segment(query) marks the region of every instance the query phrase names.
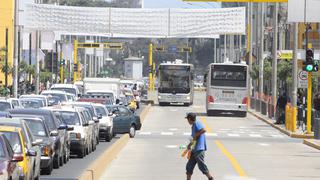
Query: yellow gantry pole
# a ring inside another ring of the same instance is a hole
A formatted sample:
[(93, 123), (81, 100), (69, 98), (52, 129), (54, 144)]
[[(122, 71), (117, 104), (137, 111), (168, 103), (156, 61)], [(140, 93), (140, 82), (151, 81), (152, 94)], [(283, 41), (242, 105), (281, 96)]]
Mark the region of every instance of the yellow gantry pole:
[(74, 40), (74, 66), (78, 67), (76, 68), (74, 68), (73, 77), (73, 82), (76, 82), (77, 80), (77, 76), (79, 69), (77, 60), (77, 56), (78, 42), (77, 40)]
[(152, 73), (153, 61), (153, 53), (152, 55), (153, 51), (153, 46), (151, 42), (149, 45), (149, 91), (152, 91), (153, 89), (153, 77)]
[(153, 75), (153, 82), (152, 89), (154, 92), (155, 88), (156, 74), (155, 71), (156, 73), (156, 65), (153, 61), (153, 71), (152, 69)]
[(312, 101), (312, 73), (310, 72), (308, 72), (308, 84), (307, 101), (307, 134), (311, 134), (311, 123), (312, 107), (311, 108)]
[(62, 83), (63, 85), (64, 81), (64, 67), (63, 58), (63, 54), (61, 51), (60, 56), (60, 83)]

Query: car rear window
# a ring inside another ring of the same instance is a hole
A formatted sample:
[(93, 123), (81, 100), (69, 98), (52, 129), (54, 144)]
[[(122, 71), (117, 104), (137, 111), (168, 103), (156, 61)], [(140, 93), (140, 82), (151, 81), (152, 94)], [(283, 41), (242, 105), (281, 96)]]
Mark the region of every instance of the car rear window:
[(8, 140), (9, 141), (12, 148), (14, 152), (20, 154), (18, 153), (22, 153), (22, 150), (21, 143), (18, 132), (12, 132), (2, 131), (2, 132)]
[(61, 118), (62, 118), (62, 121), (68, 125), (80, 125), (80, 120), (78, 115), (79, 114), (75, 112), (61, 111), (55, 111), (55, 113), (59, 113)]
[(47, 135), (44, 125), (41, 121), (31, 120), (26, 120), (27, 123), (31, 131), (34, 136), (47, 137), (48, 137), (48, 133)]

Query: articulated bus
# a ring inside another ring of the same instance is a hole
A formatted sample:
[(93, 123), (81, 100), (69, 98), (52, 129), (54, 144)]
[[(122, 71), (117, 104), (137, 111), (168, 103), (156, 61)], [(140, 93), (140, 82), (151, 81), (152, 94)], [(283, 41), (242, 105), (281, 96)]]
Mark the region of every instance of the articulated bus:
[(206, 92), (206, 105), (207, 115), (214, 115), (225, 112), (230, 112), (235, 113), (239, 116), (246, 117), (247, 113), (248, 89), (248, 68), (246, 64), (224, 63), (213, 63), (208, 66), (205, 76)]
[(173, 104), (182, 104), (188, 106), (193, 104), (194, 86), (193, 78), (194, 74), (194, 67), (192, 64), (176, 63), (160, 63), (158, 70), (159, 74), (158, 79), (159, 80), (158, 87), (158, 101), (160, 106), (168, 105)]

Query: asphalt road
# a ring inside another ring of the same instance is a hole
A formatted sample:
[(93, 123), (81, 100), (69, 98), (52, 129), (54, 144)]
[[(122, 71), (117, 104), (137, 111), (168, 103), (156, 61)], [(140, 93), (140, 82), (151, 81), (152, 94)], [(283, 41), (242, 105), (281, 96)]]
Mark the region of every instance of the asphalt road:
[[(96, 150), (82, 159), (76, 157), (72, 157), (68, 163), (58, 169), (54, 169), (51, 175), (43, 175), (39, 178), (42, 180), (76, 180), (89, 165), (96, 159), (106, 150), (115, 142), (122, 136), (118, 135), (114, 138), (113, 138), (111, 142), (100, 141), (100, 144), (98, 145)], [(140, 114), (141, 112), (145, 106), (144, 105), (135, 113)]]
[[(130, 140), (126, 146), (106, 170), (104, 175), (99, 179), (104, 180), (150, 180), (176, 180), (185, 179), (185, 165), (187, 160), (181, 157), (181, 151), (178, 147), (187, 143), (191, 128), (185, 119), (184, 119), (186, 112), (195, 112), (199, 114), (198, 118), (205, 124), (207, 131), (207, 143), (208, 149), (206, 153), (206, 161), (209, 168), (216, 180), (222, 179), (227, 180), (245, 179), (256, 180), (305, 180), (320, 179), (320, 152), (302, 144), (302, 140), (290, 138), (262, 122), (249, 114), (246, 118), (233, 117), (233, 115), (226, 115), (219, 117), (208, 117), (204, 114), (205, 110), (205, 95), (203, 92), (195, 94), (195, 104), (190, 107), (173, 106), (167, 107), (163, 107), (155, 106), (151, 108), (144, 122), (142, 129), (135, 138)], [(199, 180), (206, 179), (204, 175), (196, 167), (194, 172), (193, 179)]]

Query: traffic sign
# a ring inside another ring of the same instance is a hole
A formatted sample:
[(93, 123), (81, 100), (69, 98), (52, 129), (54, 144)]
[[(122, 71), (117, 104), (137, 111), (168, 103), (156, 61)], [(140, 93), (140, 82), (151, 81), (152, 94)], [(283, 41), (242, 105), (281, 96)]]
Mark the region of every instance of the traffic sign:
[(303, 70), (299, 70), (298, 75), (298, 88), (308, 88), (308, 72)]

